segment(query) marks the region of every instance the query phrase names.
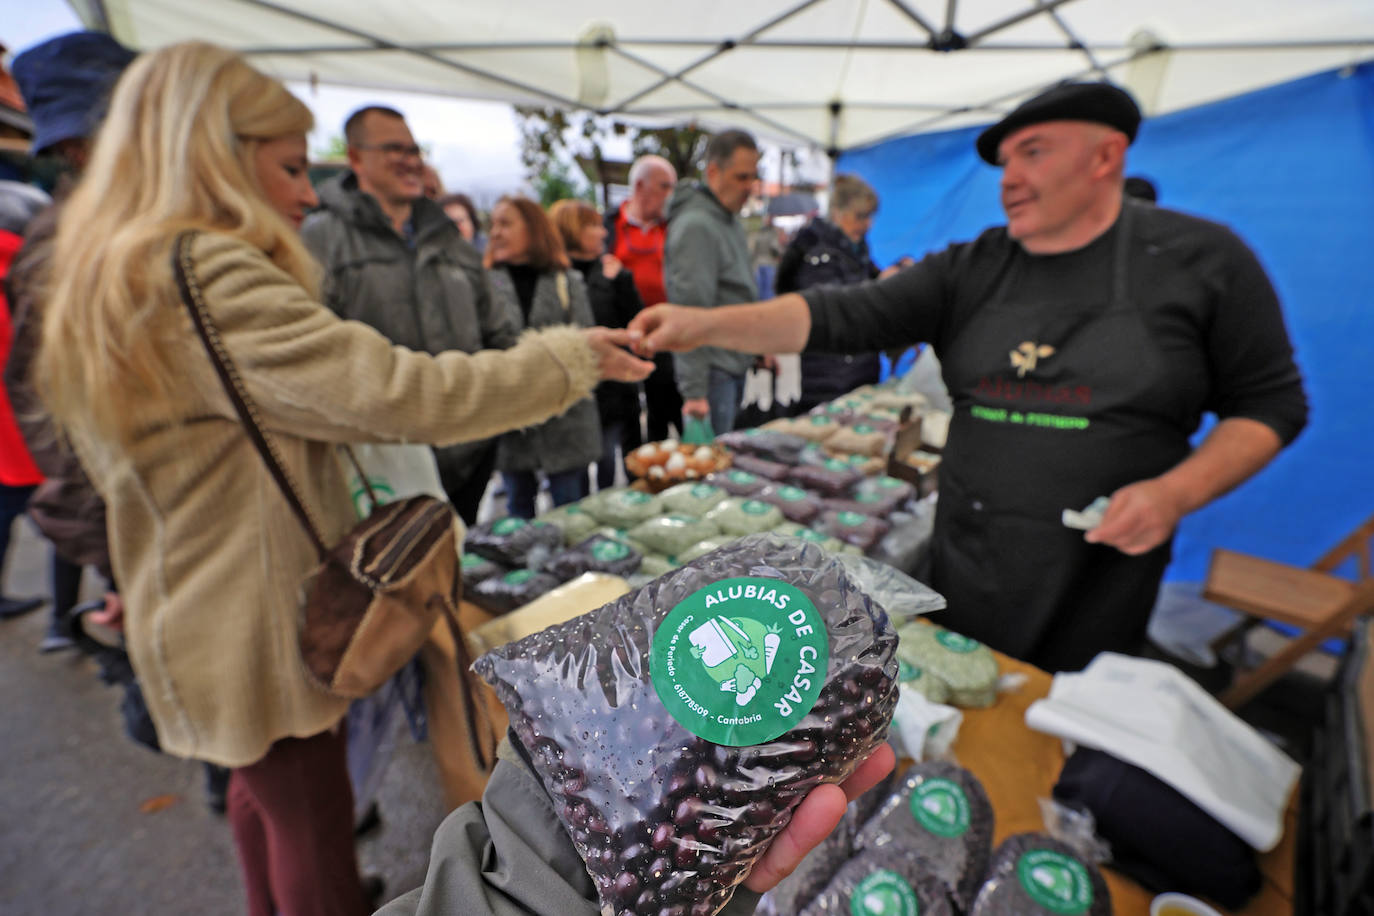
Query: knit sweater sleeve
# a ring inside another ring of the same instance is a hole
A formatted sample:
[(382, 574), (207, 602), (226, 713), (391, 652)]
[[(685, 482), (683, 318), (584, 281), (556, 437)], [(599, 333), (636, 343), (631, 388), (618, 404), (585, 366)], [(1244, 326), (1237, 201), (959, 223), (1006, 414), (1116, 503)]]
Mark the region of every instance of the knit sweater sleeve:
[[(444, 445), (484, 438), (549, 419), (590, 394), (598, 380), (598, 359), (577, 329), (553, 328), (525, 333), (513, 349), (469, 354), (454, 351), (432, 356), (395, 346), (365, 324), (339, 319), (257, 249), (227, 236), (205, 234), (198, 239), (194, 251), (195, 272), (214, 322), (268, 428), (321, 441), (421, 442)], [(222, 398), (208, 358), (196, 340), (187, 365), (217, 394), (212, 399), (226, 415), (234, 415), (227, 395)]]

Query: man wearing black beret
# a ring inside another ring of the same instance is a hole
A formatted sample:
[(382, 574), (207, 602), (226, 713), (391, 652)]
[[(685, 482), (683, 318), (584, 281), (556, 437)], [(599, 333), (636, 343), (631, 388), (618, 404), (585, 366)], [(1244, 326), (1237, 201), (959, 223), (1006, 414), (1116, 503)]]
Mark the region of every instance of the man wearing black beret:
[[(1141, 121), (1140, 111), (1128, 92), (1103, 83), (1061, 85), (1031, 99), (983, 132), (976, 142), (980, 157), (1002, 169), (1001, 200), (1008, 223), (928, 257), (890, 278), (857, 286), (814, 289), (753, 305), (709, 310), (664, 307), (643, 312), (631, 326), (645, 352), (710, 345), (755, 352), (853, 352), (931, 342), (955, 407), (942, 466), (933, 548), (933, 584), (949, 601), (940, 623), (1050, 671), (1081, 669), (1100, 651), (1138, 652), (1179, 520), (1255, 475), (1306, 423), (1307, 404), (1276, 294), (1251, 250), (1225, 227), (1123, 196), (1124, 159)], [(1101, 497), (1109, 501), (1098, 523), (1066, 517)], [(1189, 441), (1206, 412), (1220, 421), (1195, 449)]]

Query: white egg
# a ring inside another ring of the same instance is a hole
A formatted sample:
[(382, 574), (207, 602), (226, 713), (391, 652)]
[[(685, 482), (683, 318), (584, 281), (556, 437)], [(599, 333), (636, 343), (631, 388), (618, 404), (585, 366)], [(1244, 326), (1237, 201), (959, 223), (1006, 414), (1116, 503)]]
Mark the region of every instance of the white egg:
[(683, 470), (686, 466), (686, 461), (685, 456), (678, 452), (674, 452), (666, 463), (666, 469), (670, 472)]
[(696, 461), (709, 461), (713, 459), (715, 454), (713, 450), (708, 446), (700, 446), (695, 452), (693, 456)]
[(653, 443), (649, 443), (637, 448), (634, 453), (640, 458), (644, 460), (650, 460), (656, 456), (658, 449)]
[(660, 444), (661, 448), (666, 451), (676, 450), (679, 444), (677, 440), (673, 439), (665, 439)]
[(659, 465), (653, 465), (648, 469), (647, 474), (648, 478), (658, 480), (666, 477), (666, 473), (663, 466)]

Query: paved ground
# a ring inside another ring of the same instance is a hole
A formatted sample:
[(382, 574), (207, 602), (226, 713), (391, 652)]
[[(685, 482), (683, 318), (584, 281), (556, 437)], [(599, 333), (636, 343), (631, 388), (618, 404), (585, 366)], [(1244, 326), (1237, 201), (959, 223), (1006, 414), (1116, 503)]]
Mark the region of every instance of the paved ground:
[[(201, 765), (149, 752), (124, 737), (117, 712), (119, 692), (98, 682), (94, 665), (73, 652), (40, 656), (34, 649), (46, 625), (46, 610), (0, 624), (0, 912), (8, 916), (106, 916), (113, 913), (218, 916), (245, 912), (228, 825), (205, 807)], [(422, 881), (432, 835), (443, 815), (429, 748), (403, 738), (379, 795), (384, 825), (359, 845), (363, 873), (383, 875), (390, 896), (410, 889)], [(47, 547), (23, 520), (16, 524), (4, 584), (9, 595), (46, 594)]]

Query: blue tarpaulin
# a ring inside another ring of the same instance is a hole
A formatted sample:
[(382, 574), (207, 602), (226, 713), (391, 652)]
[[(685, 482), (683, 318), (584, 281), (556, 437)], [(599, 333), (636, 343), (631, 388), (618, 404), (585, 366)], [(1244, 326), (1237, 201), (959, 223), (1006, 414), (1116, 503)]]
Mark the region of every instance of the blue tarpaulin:
[[(1160, 190), (1159, 204), (1227, 224), (1251, 245), (1269, 272), (1282, 301), (1311, 404), (1309, 427), (1271, 466), (1231, 494), (1187, 518), (1180, 528), (1168, 580), (1198, 581), (1204, 578), (1211, 549), (1221, 546), (1299, 565), (1310, 564), (1374, 511), (1374, 387), (1366, 376), (1374, 349), (1374, 62), (1308, 77), (1203, 106), (1147, 120), (1128, 155), (1127, 173), (1148, 177)], [(903, 255), (920, 256), (1004, 222), (998, 199), (999, 170), (982, 163), (974, 151), (977, 128), (901, 138), (844, 154), (836, 170), (862, 175), (878, 192), (882, 205), (869, 237), (876, 261), (883, 266)]]

